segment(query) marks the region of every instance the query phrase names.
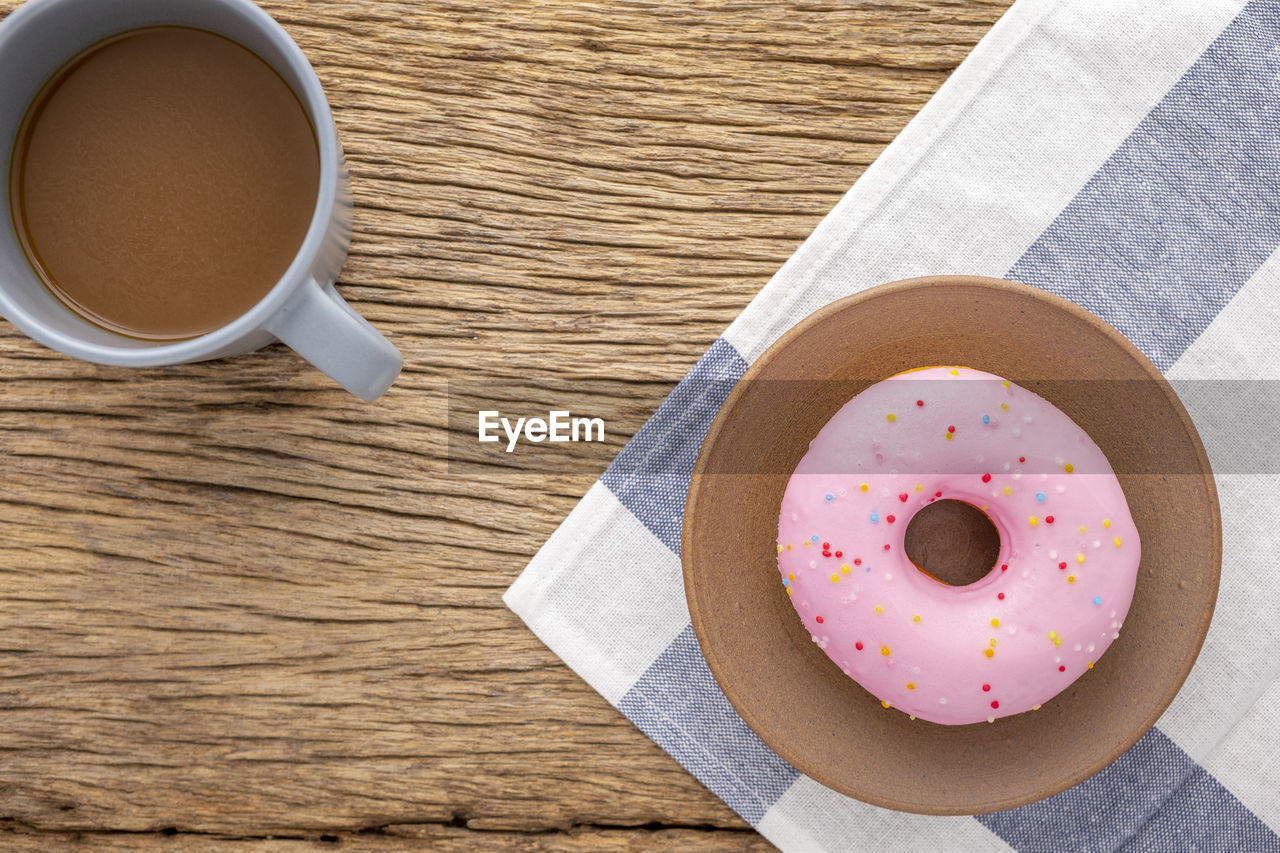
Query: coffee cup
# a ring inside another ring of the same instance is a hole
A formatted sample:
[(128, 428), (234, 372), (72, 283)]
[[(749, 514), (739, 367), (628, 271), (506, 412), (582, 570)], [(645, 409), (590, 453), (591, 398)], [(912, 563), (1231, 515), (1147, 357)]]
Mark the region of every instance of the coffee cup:
[(315, 72), (298, 46), (270, 16), (248, 0), (30, 0), (0, 23), (0, 126), (0, 174), (10, 175), (11, 160), (25, 114), (48, 80), (82, 51), (117, 34), (148, 27), (181, 26), (220, 35), (250, 51), (272, 68), (295, 94), (314, 132), (319, 159), (318, 192), (305, 236), (284, 273), (250, 309), (215, 329), (181, 340), (146, 340), (126, 335), (89, 321), (60, 300), (43, 281), (20, 241), (12, 205), (0, 205), (0, 314), (33, 339), (63, 353), (98, 364), (143, 367), (189, 363), (250, 352), (279, 339), (350, 392), (368, 401), (376, 398), (391, 386), (403, 364), (399, 351), (339, 296), (333, 286), (347, 257), (352, 233), (353, 205), (347, 168), (328, 103)]

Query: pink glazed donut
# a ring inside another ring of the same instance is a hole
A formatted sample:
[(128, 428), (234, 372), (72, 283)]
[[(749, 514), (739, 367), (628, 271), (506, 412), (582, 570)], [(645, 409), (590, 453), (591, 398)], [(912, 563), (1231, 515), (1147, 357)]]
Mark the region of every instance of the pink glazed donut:
[[(822, 429), (790, 479), (781, 506), (777, 551), (783, 585), (813, 640), (840, 668), (888, 707), (939, 724), (969, 724), (1037, 709), (1085, 673), (1116, 639), (1134, 594), (1141, 544), (1121, 487), (1101, 449), (1065, 414), (1034, 393), (991, 374), (962, 367), (931, 367), (903, 373), (869, 387), (844, 406)], [(916, 567), (904, 552), (905, 531), (913, 515), (931, 502), (950, 499), (966, 502), (984, 511), (1000, 535), (999, 556), (990, 573), (968, 586), (949, 586)]]

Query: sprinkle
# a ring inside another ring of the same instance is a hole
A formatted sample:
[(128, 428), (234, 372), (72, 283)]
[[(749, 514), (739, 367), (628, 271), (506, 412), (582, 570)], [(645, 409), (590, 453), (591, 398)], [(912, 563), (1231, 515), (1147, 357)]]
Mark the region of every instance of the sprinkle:
[(989, 684), (983, 684), (981, 689), (985, 692), (989, 692), (991, 689), (991, 685)]
[(923, 485), (918, 483), (915, 487), (915, 491), (918, 493), (923, 491)]
[(874, 610), (875, 614), (882, 614), (883, 612), (883, 607), (880, 605), (875, 605)]
[(989, 483), (991, 479), (991, 473), (984, 473), (981, 478), (983, 483)]
[(788, 577), (788, 580), (793, 581), (795, 580), (795, 576), (794, 573), (789, 573), (787, 577)]
[(830, 543), (828, 542), (823, 542), (822, 547), (824, 551), (829, 551), (831, 547)]
[(837, 558), (842, 558), (843, 556), (843, 552), (839, 550), (834, 551), (834, 556)]
[(812, 536), (810, 541), (814, 543), (820, 542), (819, 541), (819, 536), (815, 535), (813, 536)]
[(1087, 533), (1087, 528), (1083, 525), (1079, 528), (1079, 532), (1082, 534)]
[(856, 650), (860, 651), (864, 649), (864, 644), (860, 641), (856, 641), (855, 646)]
[(896, 521), (896, 517), (890, 513), (885, 519), (887, 523), (892, 524)]
[(840, 569), (843, 574), (849, 574), (852, 568), (847, 564), (842, 564)]
[(917, 400), (916, 403), (917, 407), (923, 407), (924, 405), (924, 401), (922, 400)]
[(804, 547), (805, 547), (807, 548), (811, 546), (812, 542), (806, 539), (803, 543)]
[(1054, 520), (1054, 516), (1050, 515), (1046, 516), (1045, 520), (1047, 524), (1053, 524), (1055, 519)]
[(913, 622), (917, 624), (921, 622), (921, 616), (919, 615), (914, 615), (913, 618)]
[(1003, 384), (1004, 387), (1008, 388), (1010, 387), (1010, 383), (1008, 380), (1004, 380), (1002, 384)]
[(1067, 463), (1064, 467), (1064, 471), (1068, 474), (1072, 473), (1074, 471), (1074, 467), (1071, 463)]
[(839, 581), (840, 577), (839, 574), (834, 573), (830, 576), (831, 582), (835, 583)]
[(789, 586), (791, 582), (789, 579), (784, 578), (782, 582), (783, 582), (784, 587)]
[(995, 655), (994, 649), (990, 648), (984, 649), (984, 654), (987, 658), (991, 658)]
[(1001, 570), (1002, 572), (1007, 571), (1009, 567), (1007, 563), (1001, 565)]
[(1066, 578), (1069, 583), (1073, 583), (1076, 581), (1076, 577), (1074, 575), (1070, 575)]
[(990, 425), (991, 421), (989, 414), (982, 414), (982, 421), (984, 425)]
[(1038, 492), (1034, 495), (1037, 502), (1044, 502), (1046, 499), (1046, 495), (1042, 492)]
[(1004, 411), (1008, 411), (1009, 407), (1007, 403), (1001, 403), (1000, 405), (1002, 410)]
[(825, 619), (821, 616), (817, 616), (815, 621), (819, 624), (823, 624)]
[(1086, 559), (1085, 555), (1082, 553), (1077, 553), (1076, 558), (1076, 562), (1080, 564), (1084, 563)]
[(786, 545), (786, 550), (789, 551), (791, 551), (792, 550), (792, 546), (789, 544)]
[(997, 646), (997, 640), (994, 638), (990, 638), (989, 641), (989, 645), (993, 648)]
[(1012, 488), (1009, 486), (1005, 486), (1003, 489), (1003, 493), (1007, 496), (1012, 494)]
[(859, 487), (860, 491), (864, 492), (868, 492), (870, 487), (868, 483), (862, 483)]
[(992, 627), (998, 628), (1000, 624), (1000, 620), (997, 618), (992, 618), (990, 623)]
[(1120, 537), (1115, 537), (1114, 542), (1115, 547), (1121, 547), (1122, 541)]
[(939, 704), (943, 705), (947, 704), (947, 699), (944, 697), (940, 698), (939, 699)]
[(957, 428), (953, 425), (949, 425), (947, 429), (948, 433), (955, 433), (956, 429)]
[(914, 690), (916, 689), (916, 685), (912, 682), (907, 682), (905, 687), (909, 690)]
[(1061, 665), (1057, 668), (1059, 672), (1065, 672), (1066, 668), (1065, 665)]
[(881, 651), (882, 656), (890, 656), (891, 652), (888, 646), (882, 646)]
[(1004, 600), (1005, 596), (1005, 593), (1001, 592), (1000, 594), (999, 592), (997, 598), (1000, 600)]
[(888, 413), (886, 418), (889, 423), (894, 423), (896, 420), (896, 415), (892, 413)]
[(855, 558), (854, 561), (854, 565), (861, 565), (861, 561), (862, 562), (860, 558)]
[(1086, 668), (1090, 670), (1094, 668), (1094, 663), (1095, 662), (1091, 661), (1087, 663)]
[(1018, 460), (1020, 464), (1021, 463), (1025, 463), (1026, 459), (1025, 460), (1025, 456), (1020, 456)]
[(1034, 711), (1038, 710), (1043, 706), (1039, 704), (1032, 706), (1031, 710)]
[(886, 543), (883, 548), (884, 551), (889, 551), (890, 549), (890, 544)]
[(886, 700), (882, 700), (881, 703), (883, 708), (887, 709), (891, 708), (891, 704)]
[(954, 436), (952, 432), (949, 432), (944, 434), (945, 439), (949, 441), (953, 440)]
[(829, 493), (828, 492), (825, 496), (825, 501), (830, 502), (834, 501), (835, 497), (833, 494)]
[(954, 368), (950, 370), (950, 374), (954, 376), (958, 376), (958, 370)]
[(993, 709), (997, 709), (999, 708), (999, 704), (998, 700), (993, 700), (990, 704)]
[(869, 517), (870, 521), (873, 523), (879, 523), (879, 516), (877, 512), (872, 512)]
[(792, 587), (788, 586), (787, 587), (787, 593), (788, 595), (792, 595), (794, 591)]
[(1102, 604), (1102, 600), (1101, 596), (1095, 596), (1093, 600), (1094, 604), (1099, 606)]
[(1104, 518), (1103, 523), (1104, 528), (1109, 528), (1111, 527), (1111, 523), (1110, 519), (1105, 519)]
[(1067, 568), (1067, 564), (1064, 560), (1063, 562), (1059, 562), (1058, 567), (1060, 570), (1064, 570)]

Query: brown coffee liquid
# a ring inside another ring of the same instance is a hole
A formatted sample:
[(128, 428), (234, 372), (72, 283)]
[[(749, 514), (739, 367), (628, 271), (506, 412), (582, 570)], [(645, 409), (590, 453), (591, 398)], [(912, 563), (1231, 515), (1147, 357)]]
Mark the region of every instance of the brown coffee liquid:
[(319, 157), (315, 135), (302, 105), (280, 76), (258, 56), (224, 37), (191, 28), (164, 26), (131, 31), (92, 46), (61, 69), (36, 97), (19, 130), (11, 167), (10, 200), (18, 235), (32, 264), (51, 291), (70, 308), (97, 325), (138, 339), (167, 340), (190, 338), (221, 327), (247, 311), (269, 291), (290, 265), (308, 230), (318, 197)]

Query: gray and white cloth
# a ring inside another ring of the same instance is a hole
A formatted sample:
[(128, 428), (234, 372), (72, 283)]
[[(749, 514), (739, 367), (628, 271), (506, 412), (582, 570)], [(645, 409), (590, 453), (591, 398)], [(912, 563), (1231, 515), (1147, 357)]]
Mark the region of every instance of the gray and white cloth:
[(704, 434), (733, 382), (781, 333), (824, 304), (879, 283), (920, 275), (953, 273), (1005, 277), (1049, 290), (1082, 305), (1122, 331), (1172, 380), (1280, 377), (1280, 0), (1019, 0), (713, 346), (596, 483), (506, 594), (506, 602), (553, 651), (734, 810), (783, 850), (1171, 850), (1280, 851), (1280, 514), (1277, 474), (1217, 463), (1233, 454), (1231, 430), (1201, 428), (1217, 477), (1225, 531), (1221, 595), (1205, 647), (1179, 696), (1150, 732), (1109, 768), (1064, 793), (1022, 808), (971, 817), (928, 817), (887, 811), (839, 795), (798, 772), (761, 743), (729, 706), (701, 656), (684, 599), (679, 554), (685, 492)]

